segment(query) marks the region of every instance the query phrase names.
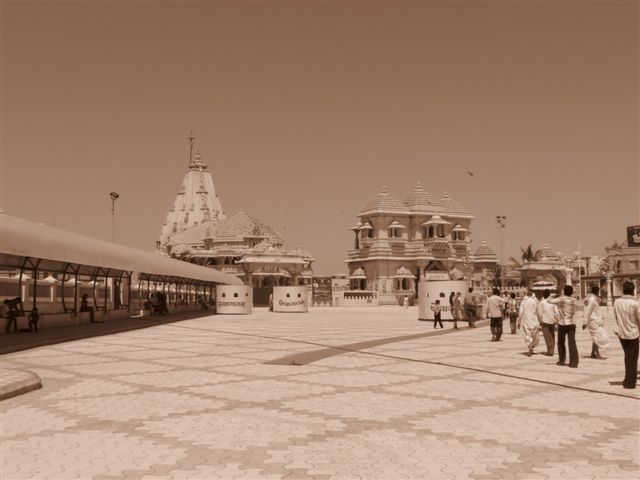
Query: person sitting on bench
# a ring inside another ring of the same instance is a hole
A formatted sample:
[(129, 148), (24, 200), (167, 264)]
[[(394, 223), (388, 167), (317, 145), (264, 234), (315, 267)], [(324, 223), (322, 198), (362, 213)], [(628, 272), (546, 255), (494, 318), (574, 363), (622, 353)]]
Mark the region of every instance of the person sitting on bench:
[(83, 294), (81, 299), (81, 303), (79, 311), (82, 312), (89, 312), (90, 316), (90, 321), (95, 324), (94, 309), (94, 308), (89, 306), (88, 303), (88, 296), (87, 294)]

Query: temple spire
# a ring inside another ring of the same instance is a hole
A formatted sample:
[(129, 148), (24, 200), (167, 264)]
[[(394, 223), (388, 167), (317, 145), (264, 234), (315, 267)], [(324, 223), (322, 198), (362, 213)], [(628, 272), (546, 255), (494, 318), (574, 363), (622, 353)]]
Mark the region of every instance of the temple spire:
[(189, 143), (189, 165), (191, 165), (193, 161), (193, 150), (195, 138), (193, 134), (193, 130), (190, 131), (190, 136), (188, 137)]

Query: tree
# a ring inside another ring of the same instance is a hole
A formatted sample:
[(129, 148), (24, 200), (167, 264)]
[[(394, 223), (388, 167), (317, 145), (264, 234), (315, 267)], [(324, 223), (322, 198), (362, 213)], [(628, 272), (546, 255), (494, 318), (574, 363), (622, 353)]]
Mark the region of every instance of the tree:
[(521, 257), (522, 261), (527, 262), (531, 262), (535, 260), (536, 258), (536, 253), (534, 253), (534, 252), (532, 244), (529, 244), (526, 248), (520, 247), (522, 253)]

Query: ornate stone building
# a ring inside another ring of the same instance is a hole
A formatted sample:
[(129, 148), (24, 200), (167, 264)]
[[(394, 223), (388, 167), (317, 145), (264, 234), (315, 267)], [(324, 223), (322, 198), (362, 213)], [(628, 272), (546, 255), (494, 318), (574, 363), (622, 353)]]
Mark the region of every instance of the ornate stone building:
[[(470, 277), (475, 270), (474, 256), (470, 249), (472, 215), (470, 211), (446, 193), (437, 201), (418, 183), (414, 190), (402, 201), (390, 193), (385, 188), (358, 213), (359, 222), (352, 229), (354, 233), (354, 248), (348, 251), (346, 262), (348, 266), (352, 289), (378, 292), (381, 303), (395, 303), (405, 295), (414, 296), (421, 276), (430, 279), (447, 279), (463, 275)], [(490, 255), (482, 249), (489, 247), (484, 244), (479, 249), (478, 266), (489, 268), (497, 264), (496, 254)]]
[(275, 229), (243, 212), (228, 216), (224, 212), (216, 191), (211, 173), (198, 152), (193, 156), (193, 137), (190, 136), (190, 164), (162, 229), (156, 245), (160, 253), (175, 258), (213, 268), (239, 276), (245, 283), (254, 287), (254, 304), (265, 304), (271, 288), (276, 285), (297, 285), (301, 283), (311, 283), (313, 259), (311, 254), (299, 247), (292, 250), (285, 250), (283, 240)]

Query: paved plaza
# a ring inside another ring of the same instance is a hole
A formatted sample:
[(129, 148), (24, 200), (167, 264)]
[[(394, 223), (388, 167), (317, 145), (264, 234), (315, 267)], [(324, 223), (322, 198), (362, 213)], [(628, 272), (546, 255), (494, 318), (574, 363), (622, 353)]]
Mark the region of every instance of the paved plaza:
[[(640, 391), (622, 389), (623, 364), (621, 347), (615, 338), (606, 360), (591, 360), (589, 334), (579, 330), (577, 337), (581, 356), (579, 369), (556, 366), (557, 359), (538, 354), (528, 358), (522, 335), (505, 334), (501, 343), (490, 342), (489, 326), (459, 330), (434, 330), (431, 322), (417, 322), (416, 308), (317, 308), (306, 314), (278, 314), (259, 309), (250, 316), (210, 316), (31, 349), (1, 356), (3, 376), (12, 368), (34, 372), (42, 379), (42, 388), (0, 402), (1, 428), (1, 479), (229, 479), (233, 478), (402, 479), (636, 479), (640, 473), (639, 436)], [(613, 318), (607, 313), (607, 328), (612, 335)]]

